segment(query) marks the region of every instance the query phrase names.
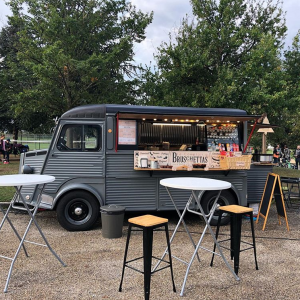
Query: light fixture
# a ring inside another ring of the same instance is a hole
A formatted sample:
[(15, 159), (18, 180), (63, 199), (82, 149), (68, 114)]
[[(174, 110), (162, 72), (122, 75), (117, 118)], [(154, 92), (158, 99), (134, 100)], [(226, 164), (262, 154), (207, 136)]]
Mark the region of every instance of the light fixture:
[(160, 125), (165, 126), (191, 126), (191, 124), (183, 124), (169, 123), (153, 123), (153, 125), (157, 125), (162, 126)]
[(164, 121), (168, 121), (168, 119), (164, 119)]
[(156, 121), (158, 119), (155, 118), (152, 120)]
[(144, 118), (141, 120), (145, 121), (147, 119)]

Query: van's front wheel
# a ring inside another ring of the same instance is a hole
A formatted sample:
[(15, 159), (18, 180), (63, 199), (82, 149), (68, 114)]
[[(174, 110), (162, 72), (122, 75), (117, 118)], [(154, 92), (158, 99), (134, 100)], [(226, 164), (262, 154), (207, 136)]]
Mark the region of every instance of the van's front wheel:
[(83, 191), (73, 191), (63, 196), (60, 200), (58, 204), (56, 209), (58, 221), (62, 227), (69, 231), (83, 231), (91, 229), (96, 222), (99, 216), (100, 210), (100, 206), (98, 200), (94, 196), (87, 192)]
[[(203, 208), (205, 214), (208, 214), (218, 194), (218, 191), (209, 191), (204, 194), (201, 200), (201, 204)], [(237, 204), (234, 196), (231, 192), (227, 190), (223, 190), (221, 193), (217, 203), (221, 206)], [(225, 225), (229, 223), (231, 217), (227, 214), (223, 214), (221, 221), (221, 225)], [(217, 225), (217, 224), (219, 213), (218, 211), (215, 211), (214, 215), (211, 220), (210, 224), (214, 226)]]

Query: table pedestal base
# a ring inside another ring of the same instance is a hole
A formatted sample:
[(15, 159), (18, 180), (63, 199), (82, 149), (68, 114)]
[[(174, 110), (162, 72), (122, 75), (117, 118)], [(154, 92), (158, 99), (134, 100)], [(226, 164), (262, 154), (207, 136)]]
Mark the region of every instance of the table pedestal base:
[[(19, 245), (15, 254), (12, 258), (0, 255), (0, 257), (6, 259), (11, 260), (11, 264), (6, 282), (5, 288), (4, 289), (4, 293), (8, 292), (7, 291), (13, 267), (16, 260), (22, 247), (26, 256), (28, 256), (24, 243), (26, 242), (37, 245), (47, 247), (60, 263), (65, 267), (66, 265), (55, 252), (50, 245), (47, 240), (37, 222), (35, 219), (35, 216), (38, 210), (41, 201), (41, 197), (43, 189), (44, 189), (44, 185), (42, 185), (37, 201), (31, 210), (21, 194), (21, 187), (15, 187), (18, 197), (15, 195), (8, 208), (6, 213), (0, 205), (0, 208), (4, 216), (0, 225), (0, 231), (3, 226), (4, 222), (7, 220), (9, 224), (20, 241)], [(22, 237), (19, 234), (9, 218), (8, 215), (14, 207), (17, 209), (15, 205), (19, 197), (20, 201), (21, 199), (22, 207), (17, 208), (27, 212), (30, 217), (30, 220), (24, 233)], [(26, 237), (32, 223), (33, 221), (39, 232), (45, 243), (45, 244), (36, 243), (31, 241), (26, 240)]]
[[(216, 255), (221, 256), (227, 267), (230, 271), (236, 280), (239, 281), (240, 279), (236, 274), (224, 256), (222, 251), (211, 227), (210, 223), (218, 204), (217, 204), (221, 191), (219, 191), (218, 195), (215, 200), (213, 205), (208, 215), (205, 214), (200, 202), (201, 197), (205, 191), (200, 191), (198, 197), (193, 190), (184, 210), (181, 214), (177, 207), (168, 187), (166, 186), (167, 191), (176, 210), (180, 218), (170, 239), (171, 244), (179, 227), (182, 222), (188, 234), (194, 248), (194, 252), (189, 262), (186, 262), (173, 255), (172, 257), (186, 264), (187, 266), (186, 272), (181, 290), (180, 296), (183, 296), (186, 283), (190, 268), (193, 262), (196, 254), (199, 262), (200, 260), (198, 253), (199, 248), (213, 253)], [(196, 245), (184, 221), (184, 217), (187, 211), (198, 215), (202, 217), (206, 223), (205, 227), (197, 244)], [(207, 229), (208, 229), (211, 235), (218, 250), (218, 253), (206, 248), (200, 246), (206, 233)], [(200, 211), (200, 212), (193, 210), (189, 208), (194, 198)], [(168, 249), (166, 249), (161, 259), (163, 259), (168, 252)], [(160, 263), (159, 261), (154, 268), (154, 271)]]

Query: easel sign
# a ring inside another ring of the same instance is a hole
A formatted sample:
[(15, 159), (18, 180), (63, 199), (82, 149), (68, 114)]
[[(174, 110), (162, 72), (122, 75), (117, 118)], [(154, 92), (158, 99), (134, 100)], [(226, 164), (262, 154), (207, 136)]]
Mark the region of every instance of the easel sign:
[(285, 218), (287, 229), (289, 232), (289, 227), (286, 212), (283, 194), (282, 191), (280, 177), (278, 174), (273, 173), (269, 173), (266, 181), (264, 190), (260, 204), (259, 211), (256, 222), (257, 225), (260, 216), (265, 219), (264, 222), (262, 230), (264, 231), (267, 220), (271, 204), (271, 202), (274, 196), (278, 217), (279, 223), (281, 226), (281, 221), (280, 217), (281, 217)]

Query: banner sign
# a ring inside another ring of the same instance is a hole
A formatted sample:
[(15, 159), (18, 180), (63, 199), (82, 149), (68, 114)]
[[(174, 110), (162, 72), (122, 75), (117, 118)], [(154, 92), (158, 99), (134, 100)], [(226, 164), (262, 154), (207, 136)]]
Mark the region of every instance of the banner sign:
[(148, 161), (148, 167), (149, 169), (152, 161), (157, 161), (157, 168), (165, 168), (174, 170), (199, 168), (200, 169), (210, 168), (211, 162), (212, 152), (202, 151), (193, 151), (195, 152), (189, 151), (134, 151), (134, 168), (142, 168), (141, 159), (145, 160), (146, 158)]

